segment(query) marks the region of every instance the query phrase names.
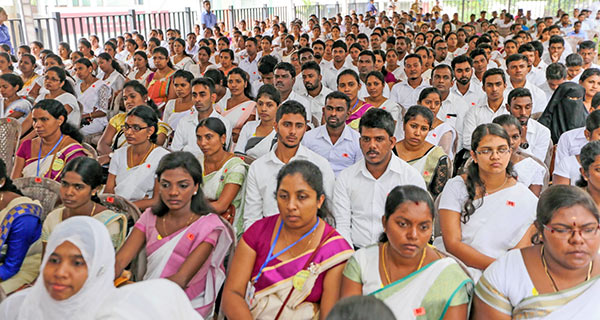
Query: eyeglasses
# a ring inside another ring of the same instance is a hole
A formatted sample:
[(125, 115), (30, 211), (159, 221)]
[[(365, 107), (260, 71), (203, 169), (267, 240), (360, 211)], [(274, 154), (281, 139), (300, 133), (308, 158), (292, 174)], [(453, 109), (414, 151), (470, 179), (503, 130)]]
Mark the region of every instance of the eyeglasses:
[(478, 154), (479, 155), (487, 156), (491, 157), (495, 151), (498, 155), (503, 156), (507, 154), (511, 151), (509, 147), (501, 147), (497, 149), (485, 148), (487, 149), (477, 150), (474, 152)]
[(45, 79), (45, 81), (56, 82), (60, 82), (61, 80), (57, 78), (45, 77), (44, 81)]
[(593, 239), (597, 234), (600, 227), (597, 223), (594, 225), (581, 228), (559, 227), (555, 227), (544, 225), (543, 227), (548, 230), (553, 234), (560, 238), (567, 239), (571, 238), (577, 231), (583, 239), (589, 240)]
[(144, 129), (149, 128), (149, 126), (143, 127), (142, 127), (138, 125), (133, 125), (131, 126), (127, 124), (125, 124), (121, 126), (121, 130), (124, 132), (130, 129), (131, 129), (135, 132), (138, 132)]

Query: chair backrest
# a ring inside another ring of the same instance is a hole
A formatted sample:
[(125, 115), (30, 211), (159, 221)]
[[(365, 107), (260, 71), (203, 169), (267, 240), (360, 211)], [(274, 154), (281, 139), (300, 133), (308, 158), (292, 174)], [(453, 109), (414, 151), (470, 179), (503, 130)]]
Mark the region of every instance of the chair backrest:
[(2, 118), (0, 121), (0, 157), (4, 162), (6, 166), (7, 172), (10, 176), (14, 162), (14, 157), (19, 145), (19, 141), (21, 133), (21, 126), (19, 122), (15, 119), (11, 118)]
[(55, 208), (60, 196), (60, 183), (54, 180), (38, 177), (24, 177), (22, 178), (18, 178), (13, 181), (14, 185), (26, 196), (31, 198), (31, 199), (40, 201), (43, 208), (42, 221), (44, 221), (47, 215)]
[(125, 214), (127, 217), (128, 223), (128, 227), (133, 225), (140, 217), (141, 213), (138, 207), (128, 200), (118, 195), (114, 194), (100, 194), (98, 196), (102, 204), (102, 205), (115, 212)]
[(249, 166), (250, 165), (256, 160), (254, 157), (239, 153), (235, 153), (235, 156), (239, 157), (242, 160)]
[(94, 159), (97, 160), (98, 156), (96, 149), (88, 143), (84, 142), (83, 141), (82, 146), (85, 150), (85, 152), (88, 156), (89, 157)]

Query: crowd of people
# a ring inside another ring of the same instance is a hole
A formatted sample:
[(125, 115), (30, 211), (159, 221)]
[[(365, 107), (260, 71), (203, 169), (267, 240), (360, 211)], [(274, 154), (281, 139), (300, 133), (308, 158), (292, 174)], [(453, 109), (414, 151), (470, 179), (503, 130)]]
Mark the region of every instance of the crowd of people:
[[(484, 12), (465, 23), (447, 15), (438, 3), (432, 13), (423, 13), (417, 2), (410, 12), (379, 12), (371, 5), (368, 12), (281, 22), (276, 15), (264, 21), (243, 21), (229, 30), (213, 16), (210, 1), (204, 1), (204, 12), (193, 33), (155, 29), (146, 37), (134, 30), (100, 44), (98, 36), (79, 39), (77, 49), (61, 42), (55, 52), (36, 41), (13, 48), (0, 44), (0, 118), (20, 124), (21, 140), (13, 156), (0, 162), (0, 292), (8, 296), (0, 305), (0, 319), (249, 319), (589, 319), (599, 315), (600, 279), (600, 67), (598, 63), (600, 13), (584, 8), (535, 19), (530, 13)], [(59, 203), (48, 213), (39, 200), (25, 195), (12, 181), (30, 177), (60, 182)], [(107, 207), (100, 197), (125, 199), (142, 213), (138, 220)]]

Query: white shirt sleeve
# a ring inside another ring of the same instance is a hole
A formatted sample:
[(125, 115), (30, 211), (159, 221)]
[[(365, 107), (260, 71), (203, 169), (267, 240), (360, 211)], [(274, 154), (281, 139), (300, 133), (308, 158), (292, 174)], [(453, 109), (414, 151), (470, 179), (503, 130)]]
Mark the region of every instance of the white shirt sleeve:
[(458, 212), (462, 212), (464, 202), (463, 199), (467, 196), (466, 187), (462, 181), (462, 177), (459, 176), (452, 179), (448, 180), (440, 196), (440, 200), (438, 208)]
[(477, 125), (476, 120), (476, 107), (472, 108), (466, 113), (461, 132), (461, 135), (463, 143), (463, 148), (471, 151), (471, 146), (472, 134), (475, 129)]
[(243, 220), (244, 230), (246, 230), (255, 222), (263, 218), (262, 210), (262, 206), (263, 200), (258, 183), (258, 169), (257, 164), (259, 163), (255, 163), (250, 166), (246, 180), (246, 188), (245, 192)]
[(346, 179), (346, 175), (342, 172), (336, 181), (333, 196), (333, 213), (336, 223), (336, 229), (348, 242), (352, 247), (351, 226), (351, 216), (352, 214), (350, 205), (351, 201)]

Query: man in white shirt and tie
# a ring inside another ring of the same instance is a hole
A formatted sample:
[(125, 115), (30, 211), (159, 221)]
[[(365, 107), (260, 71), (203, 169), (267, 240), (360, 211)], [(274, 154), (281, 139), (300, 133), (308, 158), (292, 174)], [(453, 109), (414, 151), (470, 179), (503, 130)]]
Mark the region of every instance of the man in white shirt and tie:
[(351, 105), (350, 98), (345, 94), (339, 91), (330, 92), (326, 97), (323, 112), (325, 124), (307, 132), (302, 140), (302, 144), (327, 159), (331, 165), (336, 176), (344, 169), (355, 163), (363, 157), (359, 145), (360, 134), (345, 123), (348, 116)]
[(361, 248), (377, 242), (378, 238), (383, 231), (381, 219), (384, 212), (385, 200), (389, 192), (398, 185), (415, 185), (426, 190), (425, 182), (418, 171), (392, 153), (396, 140), (393, 135), (395, 127), (393, 117), (387, 111), (377, 108), (372, 108), (363, 115), (360, 121), (359, 131), (361, 135), (360, 140), (360, 145), (364, 158), (344, 170), (339, 174), (335, 185), (333, 214), (335, 218), (337, 231), (352, 245), (356, 248)]
[(253, 223), (265, 217), (274, 215), (278, 213), (277, 201), (275, 197), (276, 185), (276, 177), (280, 169), (286, 164), (294, 160), (307, 160), (318, 166), (322, 173), (327, 205), (331, 208), (335, 176), (328, 161), (316, 153), (300, 144), (307, 129), (305, 107), (298, 102), (292, 100), (282, 104), (277, 111), (275, 130), (277, 134), (277, 142), (275, 147), (268, 153), (254, 161), (250, 166), (246, 180), (243, 221), (245, 231), (249, 228)]
[(173, 151), (187, 151), (192, 153), (197, 156), (202, 154), (202, 152), (197, 144), (196, 133), (196, 127), (200, 120), (210, 117), (218, 118), (223, 122), (226, 128), (227, 144), (228, 147), (231, 140), (232, 128), (231, 123), (227, 119), (216, 112), (213, 106), (213, 102), (216, 98), (215, 84), (210, 78), (202, 77), (193, 80), (191, 84), (192, 88), (192, 99), (194, 103), (194, 109), (192, 109), (189, 115), (181, 119), (174, 134), (174, 137), (170, 149)]

